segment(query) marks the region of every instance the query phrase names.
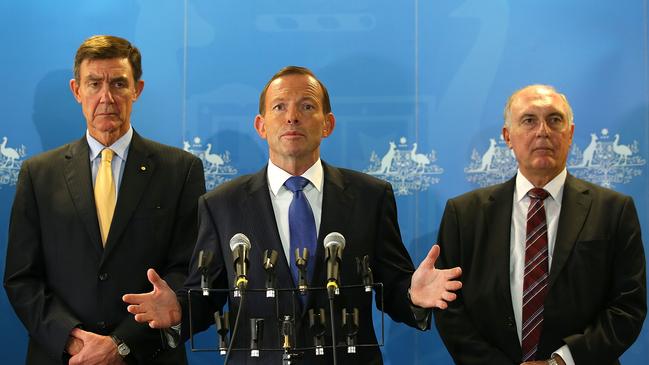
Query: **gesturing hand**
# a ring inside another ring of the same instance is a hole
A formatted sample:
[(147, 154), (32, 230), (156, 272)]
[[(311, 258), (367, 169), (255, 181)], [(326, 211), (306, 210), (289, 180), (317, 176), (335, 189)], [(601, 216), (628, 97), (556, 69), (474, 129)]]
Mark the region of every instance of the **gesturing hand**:
[(126, 294), (121, 299), (128, 304), (127, 311), (135, 315), (135, 321), (143, 323), (147, 323), (151, 328), (164, 329), (180, 323), (182, 318), (182, 313), (180, 305), (174, 292), (168, 285), (152, 268), (147, 271), (147, 278), (153, 286), (153, 290), (151, 292), (139, 294)]
[(458, 279), (462, 272), (460, 268), (456, 267), (451, 269), (436, 269), (434, 265), (440, 253), (440, 247), (434, 244), (427, 256), (421, 263), (414, 273), (411, 280), (410, 295), (412, 303), (418, 306), (426, 308), (431, 308), (436, 307), (445, 310), (448, 306), (447, 302), (455, 300), (457, 295), (451, 291), (459, 290), (462, 286), (461, 282), (453, 279)]

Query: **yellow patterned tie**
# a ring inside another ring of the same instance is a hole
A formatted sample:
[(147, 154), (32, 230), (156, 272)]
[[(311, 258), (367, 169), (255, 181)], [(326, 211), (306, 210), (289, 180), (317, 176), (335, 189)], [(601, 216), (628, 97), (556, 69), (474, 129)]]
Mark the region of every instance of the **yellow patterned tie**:
[(98, 172), (96, 177), (94, 193), (102, 240), (102, 244), (105, 245), (113, 216), (116, 202), (116, 193), (111, 164), (113, 156), (113, 151), (107, 148), (102, 150), (102, 157)]

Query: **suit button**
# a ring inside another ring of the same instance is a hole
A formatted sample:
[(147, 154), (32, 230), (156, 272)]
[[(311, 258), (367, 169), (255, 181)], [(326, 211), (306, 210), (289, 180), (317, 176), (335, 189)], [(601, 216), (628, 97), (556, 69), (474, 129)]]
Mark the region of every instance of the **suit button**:
[(103, 281), (107, 280), (109, 276), (108, 273), (101, 273), (99, 276), (99, 280), (102, 281)]

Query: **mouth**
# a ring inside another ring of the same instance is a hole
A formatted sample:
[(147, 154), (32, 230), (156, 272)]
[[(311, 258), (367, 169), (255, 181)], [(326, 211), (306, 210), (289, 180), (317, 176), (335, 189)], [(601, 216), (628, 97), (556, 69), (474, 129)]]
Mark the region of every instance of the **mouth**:
[(288, 132), (284, 132), (281, 136), (287, 138), (296, 138), (303, 137), (304, 135), (303, 133), (296, 131), (286, 131)]

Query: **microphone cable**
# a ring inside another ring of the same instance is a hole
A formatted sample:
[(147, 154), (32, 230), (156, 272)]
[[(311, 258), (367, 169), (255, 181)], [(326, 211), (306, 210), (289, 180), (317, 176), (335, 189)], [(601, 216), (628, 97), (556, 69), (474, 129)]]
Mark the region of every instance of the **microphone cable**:
[(334, 315), (334, 298), (335, 292), (328, 287), (327, 293), (328, 291), (329, 307), (330, 316), (331, 330), (332, 343), (333, 361), (333, 365), (337, 365), (337, 356), (336, 335)]
[(243, 289), (239, 289), (240, 291), (240, 296), (239, 305), (235, 321), (234, 326), (228, 347), (226, 351), (225, 359), (223, 365), (227, 365), (232, 349), (236, 334), (237, 334), (239, 321), (243, 306), (245, 301), (244, 300), (246, 296)]

